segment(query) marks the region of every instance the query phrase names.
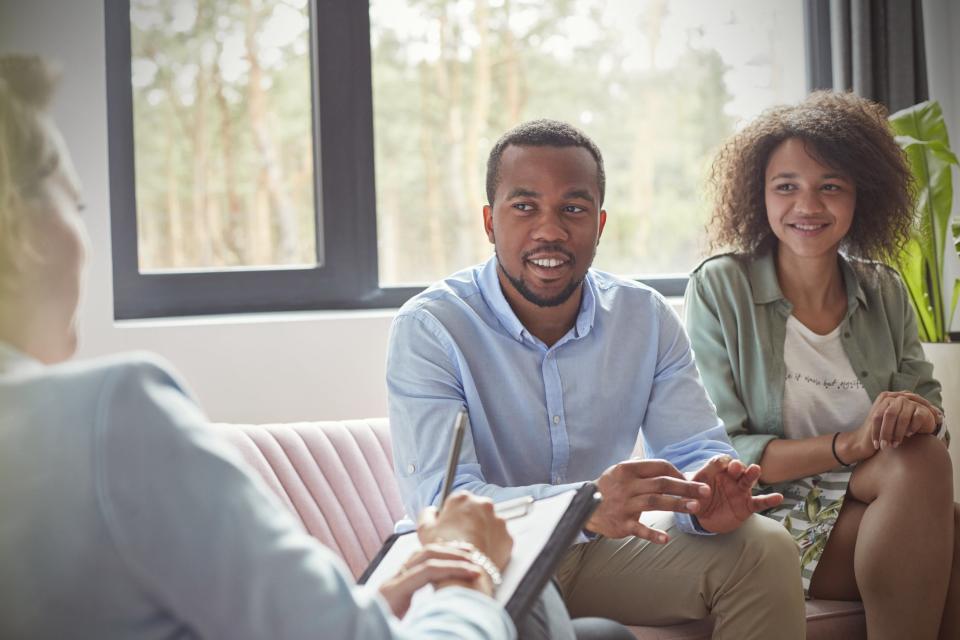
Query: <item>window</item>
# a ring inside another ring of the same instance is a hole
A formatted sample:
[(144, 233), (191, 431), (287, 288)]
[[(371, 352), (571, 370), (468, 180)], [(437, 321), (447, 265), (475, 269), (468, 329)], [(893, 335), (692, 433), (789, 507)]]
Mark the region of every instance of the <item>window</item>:
[(759, 0), (645, 0), (449, 0), (370, 0), (368, 7), (358, 0), (107, 0), (107, 34), (115, 304), (116, 318), (274, 310), (395, 307), (428, 283), (491, 255), (481, 227), (485, 157), (496, 138), (511, 125), (535, 117), (555, 117), (579, 125), (598, 142), (607, 162), (609, 219), (595, 264), (599, 268), (640, 277), (669, 294), (681, 294), (687, 272), (703, 254), (707, 206), (702, 197), (706, 166), (715, 148), (738, 124), (771, 104), (799, 100), (808, 88), (804, 60), (804, 4)]

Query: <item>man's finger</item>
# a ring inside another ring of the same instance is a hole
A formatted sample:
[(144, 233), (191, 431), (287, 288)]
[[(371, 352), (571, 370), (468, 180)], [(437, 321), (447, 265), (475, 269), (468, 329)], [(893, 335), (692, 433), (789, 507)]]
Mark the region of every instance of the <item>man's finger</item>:
[(669, 511), (683, 513), (695, 513), (700, 510), (701, 506), (699, 501), (675, 496), (656, 494), (645, 494), (631, 499), (628, 504), (627, 512), (639, 514), (644, 511)]
[(622, 462), (618, 465), (623, 472), (640, 479), (652, 478), (663, 476), (680, 479), (684, 479), (684, 475), (672, 464), (665, 460), (655, 459), (633, 459)]
[(726, 455), (720, 455), (712, 458), (700, 469), (693, 475), (693, 480), (706, 482), (712, 479), (725, 470), (731, 461), (731, 457)]
[(746, 470), (746, 466), (740, 460), (734, 459), (729, 462), (726, 468), (726, 472), (734, 479), (739, 479)]
[(777, 506), (782, 503), (784, 498), (782, 494), (776, 493), (754, 496), (751, 501), (754, 512), (760, 512)]
[(759, 479), (761, 472), (761, 467), (756, 464), (749, 465), (739, 479), (738, 483), (741, 489), (748, 490), (752, 489)]
[(635, 495), (658, 494), (691, 498), (701, 498), (709, 496), (710, 492), (709, 486), (701, 482), (662, 476), (660, 477), (643, 479), (634, 481), (631, 486), (634, 491)]
[(631, 528), (631, 535), (638, 538), (645, 539), (657, 544), (664, 544), (668, 542), (670, 538), (666, 532), (646, 526), (638, 521), (636, 521)]

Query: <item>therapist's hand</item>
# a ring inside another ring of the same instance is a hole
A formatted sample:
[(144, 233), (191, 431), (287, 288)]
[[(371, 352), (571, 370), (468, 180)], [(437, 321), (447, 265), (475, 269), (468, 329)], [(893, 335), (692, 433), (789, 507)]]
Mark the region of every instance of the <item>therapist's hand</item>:
[(495, 514), (493, 502), (489, 498), (477, 497), (465, 492), (455, 492), (448, 497), (441, 511), (429, 506), (421, 514), (418, 530), (418, 535), (422, 544), (427, 545), (434, 542), (462, 541), (470, 544), (487, 556), (502, 571), (508, 564), (512, 550), (513, 541), (506, 527), (506, 521)]
[(658, 543), (665, 543), (670, 539), (665, 532), (651, 528), (639, 522), (640, 515), (643, 511), (658, 510), (688, 513), (698, 513), (701, 507), (701, 501), (712, 495), (710, 487), (699, 481), (689, 481), (671, 464), (664, 460), (626, 460), (610, 467), (595, 481), (603, 500), (592, 515), (585, 528), (589, 531), (612, 538), (635, 536)]
[(703, 500), (701, 510), (695, 514), (698, 522), (704, 530), (714, 533), (724, 533), (735, 530), (745, 520), (753, 514), (779, 505), (784, 500), (780, 493), (752, 496), (752, 489), (760, 477), (761, 469), (758, 465), (745, 466), (742, 462), (724, 454), (713, 458), (693, 475), (692, 479), (710, 485), (712, 492), (710, 498)]
[(396, 617), (402, 618), (408, 610), (414, 593), (422, 587), (432, 583), (435, 587), (457, 585), (478, 589), (490, 595), (492, 589), (485, 571), (470, 561), (470, 550), (464, 546), (447, 544), (430, 544), (420, 549), (406, 561), (397, 575), (382, 584), (378, 590), (387, 602)]

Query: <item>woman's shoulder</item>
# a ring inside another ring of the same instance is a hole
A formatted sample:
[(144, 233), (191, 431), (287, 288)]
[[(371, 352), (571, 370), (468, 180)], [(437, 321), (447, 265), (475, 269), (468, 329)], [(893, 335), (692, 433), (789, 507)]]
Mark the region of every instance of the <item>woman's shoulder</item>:
[(702, 286), (720, 285), (725, 287), (736, 286), (738, 282), (749, 286), (749, 277), (750, 267), (753, 261), (752, 257), (744, 254), (734, 253), (724, 253), (705, 258), (691, 273), (690, 278)]
[(893, 267), (881, 262), (848, 256), (844, 256), (847, 263), (854, 273), (861, 288), (868, 298), (879, 296), (886, 300), (893, 299), (898, 300), (905, 299), (907, 295), (905, 285), (898, 271)]

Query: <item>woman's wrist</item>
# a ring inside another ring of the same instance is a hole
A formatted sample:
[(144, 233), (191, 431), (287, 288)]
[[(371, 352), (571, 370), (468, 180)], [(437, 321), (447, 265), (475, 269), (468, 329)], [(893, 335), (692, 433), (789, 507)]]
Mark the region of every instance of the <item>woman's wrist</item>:
[(860, 431), (841, 432), (834, 437), (834, 457), (843, 464), (847, 466), (860, 462), (872, 456), (875, 451), (871, 444), (868, 448), (861, 442)]

